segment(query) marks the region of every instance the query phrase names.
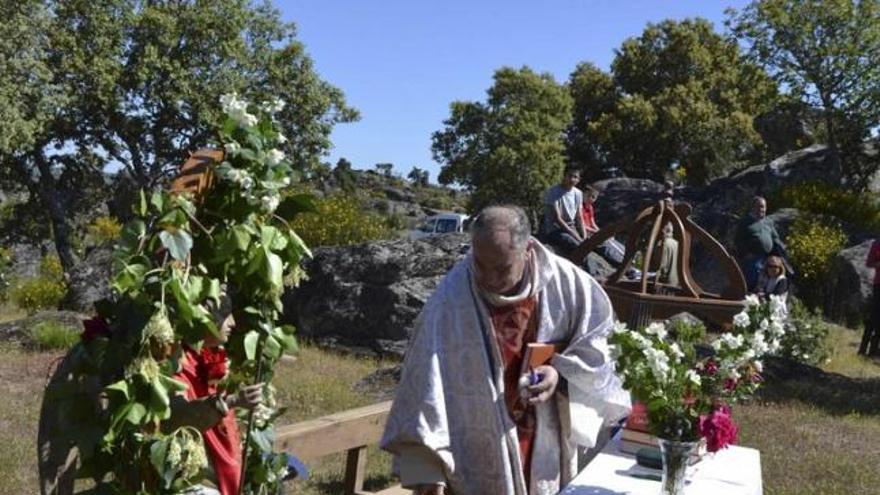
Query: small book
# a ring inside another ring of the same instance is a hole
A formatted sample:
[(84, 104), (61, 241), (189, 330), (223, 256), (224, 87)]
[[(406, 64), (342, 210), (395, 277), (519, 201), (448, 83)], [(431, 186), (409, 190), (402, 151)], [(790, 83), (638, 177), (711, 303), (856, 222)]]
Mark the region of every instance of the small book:
[(654, 435), (643, 431), (628, 429), (630, 428), (623, 428), (621, 432), (621, 438), (624, 440), (634, 441), (649, 444), (656, 445), (657, 439)]
[(649, 424), (647, 407), (641, 402), (633, 401), (632, 408), (630, 415), (629, 415), (625, 424), (625, 428), (631, 430), (645, 432), (649, 432)]
[(528, 343), (525, 352), (522, 364), (521, 374), (525, 374), (539, 366), (549, 364), (557, 348), (555, 344), (549, 343)]

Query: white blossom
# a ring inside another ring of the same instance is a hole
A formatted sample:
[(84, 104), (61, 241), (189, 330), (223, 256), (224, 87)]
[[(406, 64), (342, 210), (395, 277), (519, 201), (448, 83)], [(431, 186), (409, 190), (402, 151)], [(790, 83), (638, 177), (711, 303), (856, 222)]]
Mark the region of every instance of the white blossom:
[(275, 211), (279, 204), (280, 200), (278, 196), (274, 195), (264, 195), (260, 199), (263, 210), (270, 213)]
[(696, 386), (700, 386), (701, 384), (701, 378), (699, 374), (694, 370), (693, 369), (689, 369), (686, 373), (686, 378)]
[(628, 332), (629, 330), (625, 323), (624, 323), (620, 321), (615, 321), (612, 327), (612, 333), (617, 334), (622, 334)]
[(671, 350), (673, 356), (675, 357), (677, 362), (681, 360), (685, 355), (681, 350), (677, 343), (673, 342), (670, 346), (670, 352)]
[(754, 361), (752, 364), (756, 371), (756, 372), (760, 373), (763, 372), (763, 363), (760, 361)]
[(756, 306), (760, 305), (760, 300), (757, 295), (753, 294), (750, 294), (745, 297), (745, 303), (747, 308)]
[(290, 185), (291, 184), (291, 180), (290, 177), (283, 177), (281, 181), (282, 185), (285, 186), (285, 187)]
[(733, 350), (739, 348), (743, 343), (743, 338), (740, 334), (735, 336), (730, 333), (723, 333), (718, 339), (729, 348)]
[(746, 327), (750, 324), (750, 320), (747, 312), (743, 311), (734, 316), (733, 320), (734, 326), (743, 328)]
[(233, 155), (237, 154), (240, 150), (240, 146), (237, 142), (233, 141), (230, 142), (225, 144), (224, 148), (227, 154), (232, 155)]
[(646, 333), (655, 335), (660, 339), (665, 338), (667, 334), (667, 330), (663, 324), (658, 322), (652, 322), (645, 330)]
[(284, 101), (279, 98), (269, 101), (264, 101), (261, 106), (263, 110), (267, 112), (272, 114), (277, 113), (282, 111), (286, 105)]
[(243, 190), (249, 190), (253, 187), (255, 183), (254, 179), (250, 176), (245, 174), (241, 179), (239, 183)]
[(270, 166), (274, 166), (281, 162), (285, 157), (284, 153), (277, 149), (273, 149), (266, 153), (266, 161)]
[(762, 332), (756, 332), (752, 337), (751, 347), (754, 351), (756, 355), (760, 356), (768, 352), (768, 345)]
[(287, 142), (289, 140), (288, 139), (283, 133), (279, 132), (277, 135), (277, 139), (276, 137), (278, 143), (283, 144)]

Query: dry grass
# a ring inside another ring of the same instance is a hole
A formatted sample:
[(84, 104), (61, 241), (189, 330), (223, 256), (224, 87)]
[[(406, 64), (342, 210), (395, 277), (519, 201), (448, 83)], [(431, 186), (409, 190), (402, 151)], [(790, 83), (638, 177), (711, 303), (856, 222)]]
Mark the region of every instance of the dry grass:
[[(740, 443), (761, 450), (765, 494), (773, 495), (858, 493), (863, 494), (880, 494), (880, 470), (876, 469), (880, 452), (880, 361), (854, 356), (859, 336), (857, 332), (837, 327), (832, 332), (834, 347), (830, 360), (822, 366), (824, 371), (809, 369), (810, 373), (796, 373), (768, 384), (753, 402), (736, 406), (735, 413), (741, 428)], [(58, 352), (37, 353), (6, 345), (0, 348), (0, 427), (0, 494), (24, 494), (37, 492), (35, 449), (36, 425), (40, 403), (40, 393), (48, 367)], [(353, 388), (360, 379), (388, 363), (304, 347), (295, 363), (281, 365), (274, 381), (279, 390), (279, 402), (290, 408), (280, 420), (282, 424), (300, 421), (375, 402), (380, 399)], [(293, 493), (308, 495), (341, 493), (344, 461), (341, 455), (328, 457), (311, 464), (312, 480), (292, 484)], [(390, 458), (373, 449), (370, 456), (368, 489), (376, 489), (395, 482), (390, 477)]]

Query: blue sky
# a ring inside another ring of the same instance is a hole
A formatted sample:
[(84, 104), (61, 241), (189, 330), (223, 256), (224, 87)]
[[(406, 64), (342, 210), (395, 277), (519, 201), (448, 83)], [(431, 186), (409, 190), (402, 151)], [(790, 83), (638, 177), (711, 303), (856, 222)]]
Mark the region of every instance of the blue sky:
[(430, 134), (441, 128), (452, 100), (484, 100), (493, 72), (501, 66), (528, 67), (551, 74), (562, 83), (580, 61), (590, 61), (607, 70), (615, 51), (626, 38), (639, 35), (649, 22), (700, 16), (714, 22), (718, 31), (723, 29), (724, 10), (728, 7), (743, 8), (746, 0), (550, 0), (545, 2), (517, 0), (408, 0), (275, 0), (285, 20), (296, 22), (299, 34), (322, 77), (343, 90), (349, 103), (361, 111), (361, 121), (337, 126), (332, 136), (334, 146), (327, 160), (334, 164), (339, 157), (350, 159), (356, 168), (371, 168), (378, 162), (393, 162), (396, 172), (406, 175), (414, 165), (429, 171), (433, 183), (441, 166), (431, 159)]

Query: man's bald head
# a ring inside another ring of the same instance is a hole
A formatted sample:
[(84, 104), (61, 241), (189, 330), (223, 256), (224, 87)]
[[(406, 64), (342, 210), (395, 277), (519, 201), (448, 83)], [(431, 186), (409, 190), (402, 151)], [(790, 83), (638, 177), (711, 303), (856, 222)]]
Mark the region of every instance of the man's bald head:
[(528, 218), (521, 208), (513, 206), (496, 206), (486, 208), (480, 212), (472, 227), (472, 242), (477, 284), (486, 291), (497, 294), (506, 294), (517, 288), (523, 276), (527, 250), (529, 245), (530, 229)]
[(517, 250), (525, 250), (529, 240), (531, 231), (529, 220), (524, 211), (518, 206), (491, 206), (483, 209), (478, 215), (471, 228), (472, 240), (479, 236), (485, 236), (495, 233), (506, 232), (512, 247)]

